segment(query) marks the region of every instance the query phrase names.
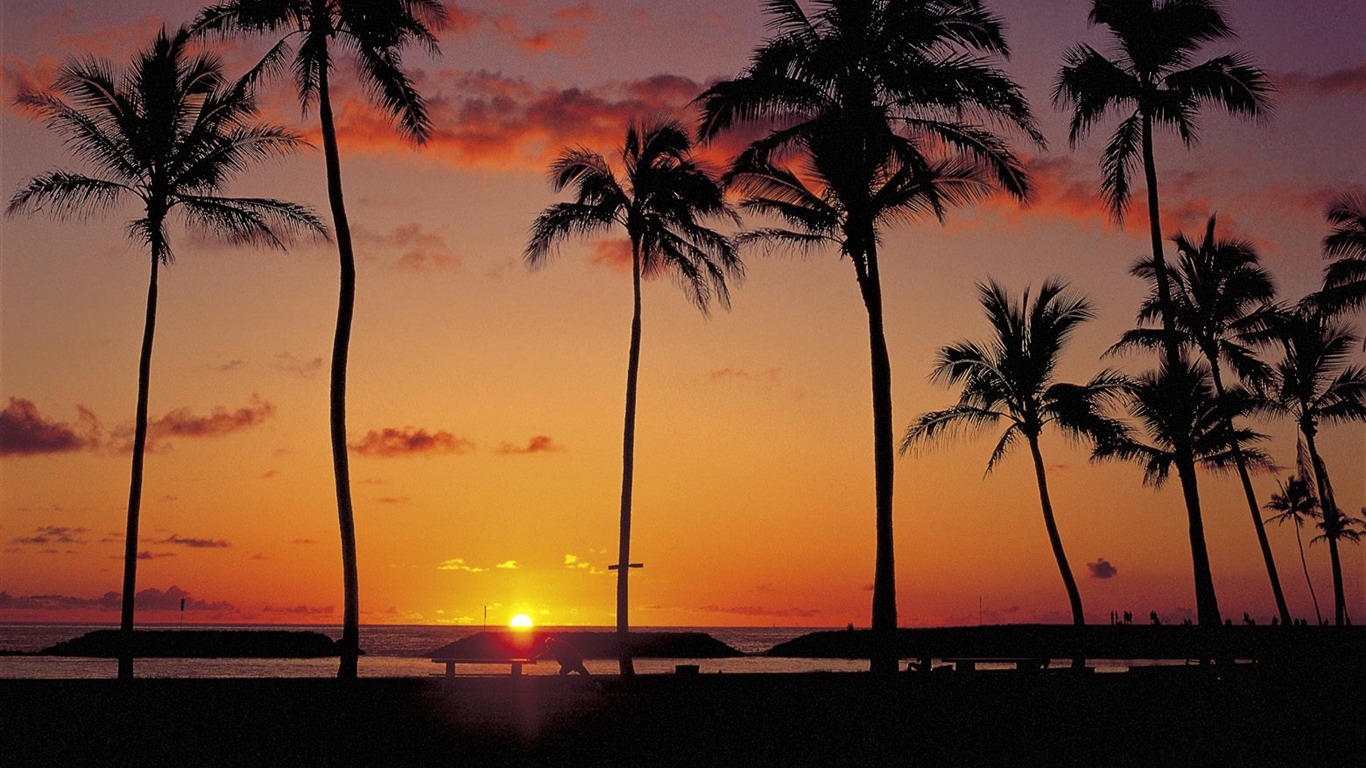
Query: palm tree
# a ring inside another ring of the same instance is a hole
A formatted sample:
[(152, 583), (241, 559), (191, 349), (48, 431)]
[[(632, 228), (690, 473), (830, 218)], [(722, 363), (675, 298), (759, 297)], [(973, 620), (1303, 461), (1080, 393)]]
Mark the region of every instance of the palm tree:
[[(1264, 436), (1245, 428), (1229, 430), (1235, 419), (1252, 412), (1256, 400), (1240, 388), (1216, 397), (1208, 366), (1181, 358), (1173, 367), (1163, 361), (1158, 370), (1142, 375), (1128, 386), (1129, 411), (1141, 424), (1150, 439), (1145, 443), (1127, 431), (1098, 442), (1093, 458), (1127, 460), (1138, 464), (1144, 469), (1144, 484), (1159, 487), (1165, 482), (1178, 458), (1178, 446), (1188, 446), (1196, 460), (1207, 469), (1224, 472), (1235, 466), (1231, 446), (1237, 443), (1248, 466), (1271, 466), (1267, 456), (1249, 444), (1262, 440)], [(1198, 621), (1203, 626), (1217, 626), (1219, 621), (1218, 604), (1210, 572), (1198, 486), (1193, 483), (1181, 485), (1187, 513)]]
[(166, 227), (176, 214), (188, 225), (233, 241), (282, 248), (290, 235), (303, 230), (325, 236), (325, 228), (309, 208), (275, 199), (227, 197), (220, 193), (245, 166), (295, 151), (302, 143), (299, 135), (279, 127), (253, 121), (258, 111), (248, 81), (227, 82), (218, 57), (189, 51), (189, 34), (184, 28), (169, 36), (163, 28), (148, 48), (134, 56), (127, 71), (120, 73), (104, 60), (69, 60), (61, 66), (51, 92), (21, 90), (16, 102), (62, 136), (74, 155), (95, 168), (95, 175), (55, 169), (28, 180), (10, 199), (6, 214), (46, 212), (61, 220), (94, 216), (132, 197), (140, 203), (141, 214), (127, 223), (129, 236), (150, 249), (150, 274), (138, 375), (138, 389), (125, 545), (121, 622), (124, 638), (117, 672), (122, 680), (133, 676), (132, 640), (140, 507), (147, 432), (150, 370), (157, 305), (159, 268), (175, 259)]
[(1324, 298), (1346, 308), (1360, 306), (1366, 299), (1366, 193), (1344, 193), (1331, 201), (1326, 211), (1326, 219), (1334, 230), (1323, 239), (1322, 246), (1325, 257), (1335, 259), (1325, 270)]
[[(929, 212), (941, 217), (947, 206), (967, 203), (997, 186), (1016, 198), (1027, 198), (1031, 186), (1019, 160), (987, 124), (1017, 127), (1041, 145), (1043, 141), (1019, 87), (993, 63), (1009, 54), (1000, 20), (974, 0), (817, 0), (810, 15), (794, 0), (769, 0), (765, 5), (775, 34), (754, 52), (748, 69), (739, 77), (713, 85), (698, 98), (704, 112), (699, 134), (707, 140), (739, 124), (771, 120), (779, 126), (740, 153), (730, 175), (748, 195), (751, 210), (779, 215), (792, 229), (769, 229), (751, 237), (803, 247), (833, 242), (852, 264), (868, 318), (872, 388), (876, 544), (872, 615), (873, 636), (872, 669), (883, 674), (896, 671), (894, 636), (897, 623), (893, 537), (893, 437), (890, 364), (883, 323), (883, 301), (877, 248), (881, 230), (891, 223)], [(800, 174), (785, 167), (788, 159), (799, 161)]]
[(693, 157), (691, 137), (677, 121), (660, 121), (650, 125), (629, 125), (620, 154), (623, 172), (619, 175), (601, 155), (582, 148), (564, 151), (550, 167), (550, 181), (556, 193), (572, 186), (576, 199), (548, 206), (533, 222), (524, 258), (533, 269), (542, 266), (564, 238), (605, 233), (620, 226), (630, 240), (632, 259), (633, 311), (627, 373), (620, 514), (619, 554), (617, 564), (616, 617), (621, 675), (635, 674), (629, 647), (628, 591), (637, 389), (641, 337), (642, 279), (664, 274), (674, 277), (705, 316), (713, 298), (729, 309), (728, 279), (735, 281), (744, 275), (732, 241), (702, 223), (709, 218), (727, 218), (738, 222), (717, 179)]
[(950, 437), (1004, 423), (1006, 427), (986, 465), (988, 474), (1021, 435), (1030, 448), (1047, 533), (1068, 597), (1074, 625), (1086, 624), (1079, 590), (1064, 551), (1054, 515), (1039, 439), (1044, 426), (1054, 424), (1071, 437), (1116, 433), (1121, 427), (1102, 414), (1105, 402), (1121, 394), (1127, 380), (1114, 371), (1104, 370), (1082, 386), (1052, 380), (1062, 349), (1077, 326), (1095, 315), (1086, 299), (1066, 296), (1064, 283), (1046, 280), (1032, 304), (1027, 289), (1021, 302), (1013, 304), (995, 282), (978, 285), (979, 297), (995, 333), (989, 343), (960, 342), (940, 348), (931, 379), (964, 387), (955, 406), (921, 415), (908, 428), (900, 445), (903, 456), (911, 447), (946, 435)]
[(1313, 584), (1308, 571), (1301, 531), (1307, 519), (1319, 517), (1318, 508), (1318, 501), (1313, 492), (1308, 477), (1295, 475), (1279, 483), (1280, 492), (1272, 495), (1265, 508), (1279, 513), (1267, 519), (1280, 524), (1290, 522), (1294, 523), (1303, 571), (1315, 610), (1317, 624), (1322, 624), (1322, 617)]
[[(1256, 312), (1274, 299), (1275, 292), (1269, 274), (1260, 266), (1255, 248), (1246, 239), (1215, 239), (1216, 216), (1210, 217), (1202, 240), (1198, 245), (1179, 233), (1173, 238), (1179, 257), (1174, 269), (1168, 272), (1171, 283), (1170, 313), (1177, 338), (1183, 346), (1196, 348), (1209, 366), (1216, 396), (1223, 399), (1227, 393), (1222, 371), (1225, 363), (1246, 380), (1263, 376), (1268, 368), (1239, 337), (1256, 324)], [(1284, 595), (1252, 482), (1239, 445), (1229, 446), (1239, 476), (1281, 621), (1287, 623), (1292, 621)], [(1142, 327), (1125, 333), (1116, 347), (1138, 346), (1161, 347), (1163, 332)], [(1140, 323), (1160, 316), (1161, 310), (1154, 290), (1140, 311)], [(1133, 267), (1134, 274), (1154, 284), (1156, 265), (1146, 258)], [(1232, 422), (1225, 434), (1235, 434)]]
[(355, 257), (343, 194), (338, 141), (334, 121), (330, 85), (335, 47), (354, 57), (362, 85), (402, 135), (421, 145), (431, 132), (424, 100), (403, 70), (401, 50), (413, 42), (424, 46), (432, 54), (439, 52), (433, 31), (442, 27), (448, 15), (439, 0), (229, 0), (203, 9), (193, 26), (197, 33), (227, 35), (233, 33), (284, 35), (257, 67), (261, 71), (273, 69), (291, 55), (291, 41), (298, 41), (291, 68), (304, 110), (316, 97), (323, 141), (329, 202), (338, 248), (340, 268), (338, 309), (330, 373), (330, 429), (343, 565), (344, 609), (338, 678), (356, 678), (359, 650), (359, 596), (354, 516), (350, 487), (346, 432), (346, 374), (356, 289)]
[[(1117, 45), (1117, 60), (1112, 61), (1085, 43), (1068, 50), (1053, 93), (1054, 104), (1072, 108), (1069, 139), (1074, 148), (1098, 122), (1113, 112), (1127, 112), (1101, 155), (1102, 193), (1115, 219), (1121, 219), (1130, 201), (1132, 167), (1141, 160), (1145, 179), (1153, 267), (1162, 322), (1167, 367), (1174, 370), (1181, 365), (1167, 270), (1163, 255), (1156, 167), (1153, 145), (1155, 128), (1173, 128), (1188, 147), (1198, 140), (1196, 120), (1199, 107), (1211, 103), (1237, 116), (1260, 117), (1269, 111), (1270, 81), (1242, 54), (1225, 54), (1194, 65), (1191, 60), (1202, 44), (1234, 36), (1213, 0), (1094, 0), (1088, 23), (1106, 26)], [(1195, 460), (1190, 446), (1180, 442), (1173, 446), (1178, 476), (1188, 497), (1196, 495)], [(1203, 621), (1219, 622), (1216, 612), (1208, 604), (1198, 609)], [(1212, 576), (1203, 573), (1196, 581), (1212, 586)], [(1192, 519), (1193, 528), (1203, 527)]]
[(1357, 540), (1352, 518), (1346, 516), (1337, 505), (1326, 465), (1318, 449), (1317, 436), (1320, 423), (1345, 424), (1366, 422), (1366, 368), (1349, 364), (1360, 338), (1349, 326), (1337, 319), (1338, 309), (1322, 301), (1315, 293), (1294, 306), (1268, 315), (1265, 329), (1251, 338), (1280, 346), (1283, 356), (1272, 368), (1269, 376), (1259, 384), (1264, 408), (1294, 419), (1304, 441), (1316, 483), (1321, 517), (1320, 527), (1328, 544), (1334, 582), (1334, 622), (1340, 626), (1347, 622), (1346, 607), (1338, 545), (1340, 539)]

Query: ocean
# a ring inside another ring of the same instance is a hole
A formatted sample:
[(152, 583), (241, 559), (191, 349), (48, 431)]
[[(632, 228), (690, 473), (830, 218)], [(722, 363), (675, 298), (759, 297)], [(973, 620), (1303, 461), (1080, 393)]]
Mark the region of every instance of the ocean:
[[(442, 673), (444, 666), (431, 662), (426, 654), (439, 647), (482, 630), (478, 627), (374, 625), (361, 627), (361, 643), (365, 653), (359, 661), (359, 674), (364, 677), (426, 677)], [(316, 659), (147, 659), (137, 661), (135, 675), (149, 678), (330, 677), (336, 675), (336, 658)], [(677, 663), (697, 664), (703, 673), (746, 673), (828, 671), (867, 671), (867, 661), (831, 659), (788, 659), (753, 656), (727, 659), (636, 659), (635, 668), (641, 674), (672, 673)], [(81, 679), (114, 678), (117, 672), (115, 659), (0, 655), (0, 678)], [(777, 644), (822, 628), (762, 627), (638, 627), (635, 631), (703, 631), (736, 649), (751, 654), (763, 652)], [(0, 650), (36, 651), (97, 629), (117, 628), (111, 625), (42, 624), (0, 624)], [(184, 625), (184, 629), (309, 630), (340, 638), (341, 626), (264, 626)], [(508, 674), (505, 665), (459, 665), (459, 675)], [(616, 660), (588, 660), (585, 665), (593, 674), (616, 674)], [(559, 671), (555, 663), (528, 665), (524, 674), (553, 675)], [(612, 631), (610, 627), (565, 627), (573, 630)], [(143, 625), (149, 629), (178, 629), (178, 625), (165, 626)]]

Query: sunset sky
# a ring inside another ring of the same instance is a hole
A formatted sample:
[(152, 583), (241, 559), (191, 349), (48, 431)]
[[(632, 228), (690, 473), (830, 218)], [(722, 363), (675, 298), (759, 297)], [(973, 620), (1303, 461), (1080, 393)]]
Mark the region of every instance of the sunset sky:
[[(540, 624), (601, 625), (613, 623), (621, 427), (632, 292), (622, 239), (568, 244), (546, 268), (531, 273), (520, 261), (531, 219), (557, 198), (545, 180), (545, 165), (567, 144), (613, 152), (630, 118), (664, 114), (694, 120), (686, 104), (712, 81), (737, 75), (767, 32), (757, 0), (513, 2), (452, 3), (439, 59), (410, 53), (407, 64), (430, 104), (435, 131), (426, 149), (407, 146), (364, 101), (345, 62), (335, 80), (345, 188), (359, 256), (359, 288), (350, 367), (349, 420), (363, 623), (480, 623), (528, 613)], [(799, 259), (754, 253), (730, 310), (704, 318), (667, 279), (646, 284), (636, 456), (632, 624), (867, 626), (873, 566), (873, 493), (867, 325), (851, 266), (832, 252)], [(141, 621), (172, 621), (183, 596), (189, 621), (335, 623), (341, 620), (341, 571), (327, 421), (327, 368), (335, 316), (336, 250), (307, 242), (284, 253), (233, 247), (173, 229), (177, 261), (162, 272), (140, 550)], [(0, 460), (0, 621), (116, 621), (147, 254), (124, 236), (125, 208), (86, 222), (22, 216), (3, 220), (0, 285), (0, 398), (11, 432)], [(1014, 53), (1006, 68), (1024, 87), (1050, 144), (1045, 150), (1020, 143), (1039, 191), (1028, 209), (1000, 200), (887, 231), (882, 251), (896, 429), (957, 395), (926, 380), (938, 346), (987, 333), (973, 284), (990, 276), (1014, 292), (1059, 275), (1093, 300), (1098, 314), (1068, 348), (1061, 377), (1080, 381), (1108, 364), (1139, 373), (1152, 359), (1099, 357), (1132, 321), (1145, 287), (1126, 270), (1148, 248), (1142, 207), (1120, 228), (1099, 204), (1097, 154), (1115, 124), (1110, 120), (1074, 153), (1049, 95), (1065, 49), (1082, 40), (1108, 51), (1103, 33), (1085, 26), (1089, 0), (994, 0)], [(1239, 40), (1207, 51), (1246, 50), (1277, 84), (1276, 111), (1261, 125), (1204, 113), (1201, 144), (1188, 153), (1169, 135), (1157, 143), (1166, 233), (1198, 234), (1216, 211), (1221, 235), (1250, 237), (1286, 299), (1312, 291), (1320, 274), (1324, 203), (1337, 192), (1366, 189), (1366, 4), (1353, 0), (1294, 4), (1262, 0), (1226, 4)], [(895, 513), (899, 613), (902, 626), (1068, 620), (1067, 604), (1043, 527), (1028, 457), (1019, 453), (983, 478), (994, 434), (897, 460)], [(1143, 488), (1137, 466), (1088, 464), (1087, 454), (1052, 434), (1043, 443), (1059, 525), (1091, 622), (1123, 609), (1176, 621), (1194, 614), (1190, 556), (1178, 487)], [(55, 136), (11, 105), (22, 83), (47, 84), (65, 55), (99, 55), (121, 67), (160, 28), (190, 21), (200, 3), (180, 0), (4, 3), (0, 186), (6, 200), (25, 179), (53, 167), (79, 168)], [(1237, 481), (1201, 475), (1210, 558), (1223, 614), (1268, 619), (1275, 609)], [(304, 201), (326, 211), (322, 151), (313, 149), (244, 174), (232, 192)], [(1325, 427), (1322, 447), (1344, 510), (1361, 509), (1366, 476), (1363, 429)], [(1313, 618), (1292, 529), (1268, 528), (1293, 614)], [(274, 82), (261, 96), (268, 119), (296, 126), (317, 144), (316, 113), (301, 116), (288, 82)], [(1350, 614), (1366, 621), (1361, 549), (1343, 545)], [(263, 40), (216, 44), (234, 77), (257, 60)], [(1286, 467), (1295, 461), (1292, 427), (1266, 421), (1271, 457)], [(1327, 549), (1307, 551), (1321, 606), (1332, 614)], [(1273, 474), (1253, 478), (1263, 501), (1276, 489)]]

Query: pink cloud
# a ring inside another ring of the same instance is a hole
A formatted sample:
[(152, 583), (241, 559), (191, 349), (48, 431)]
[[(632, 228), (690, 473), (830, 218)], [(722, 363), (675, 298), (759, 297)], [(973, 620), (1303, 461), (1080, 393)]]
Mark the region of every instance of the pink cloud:
[(495, 451), (500, 455), (529, 455), (533, 454), (559, 452), (564, 450), (563, 446), (556, 443), (552, 437), (545, 435), (536, 435), (530, 438), (526, 446), (519, 446), (509, 443), (502, 443)]
[(83, 407), (79, 409), (82, 422), (80, 427), (47, 419), (41, 415), (33, 402), (26, 399), (11, 397), (7, 406), (0, 414), (0, 456), (28, 456), (71, 452), (95, 448), (98, 444), (97, 423), (90, 412)]
[(361, 456), (385, 458), (425, 454), (453, 454), (460, 455), (474, 450), (476, 444), (463, 437), (458, 437), (447, 431), (430, 432), (425, 429), (405, 427), (369, 431), (361, 440), (348, 445), (351, 451)]
[(1341, 69), (1326, 73), (1316, 74), (1301, 72), (1288, 72), (1275, 76), (1274, 81), (1280, 90), (1291, 94), (1306, 93), (1323, 96), (1362, 94), (1366, 93), (1366, 64), (1353, 67)]
[(433, 270), (457, 270), (461, 261), (441, 235), (425, 230), (420, 223), (409, 223), (394, 228), (384, 233), (376, 233), (361, 227), (354, 228), (356, 242), (368, 251), (381, 253), (383, 262), (401, 271), (418, 273)]

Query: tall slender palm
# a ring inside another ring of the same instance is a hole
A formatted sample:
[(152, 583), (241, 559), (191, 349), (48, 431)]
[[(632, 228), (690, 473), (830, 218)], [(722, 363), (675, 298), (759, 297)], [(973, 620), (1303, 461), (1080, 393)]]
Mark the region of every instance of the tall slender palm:
[[(893, 536), (894, 444), (891, 393), (891, 368), (885, 337), (878, 248), (880, 233), (888, 224), (927, 212), (941, 216), (946, 206), (969, 202), (993, 185), (1022, 200), (1030, 191), (1027, 175), (1006, 142), (986, 126), (1014, 126), (1042, 145), (1027, 103), (1017, 86), (994, 63), (1008, 54), (1001, 21), (975, 0), (816, 0), (809, 15), (796, 0), (768, 0), (765, 5), (774, 34), (753, 53), (748, 69), (737, 78), (715, 84), (698, 98), (704, 112), (699, 134), (708, 139), (737, 125), (770, 119), (780, 126), (750, 145), (737, 159), (731, 175), (741, 181), (753, 209), (778, 215), (795, 229), (766, 231), (758, 236), (802, 247), (833, 241), (851, 261), (868, 318), (872, 388), (876, 547), (872, 611), (874, 672), (895, 671), (894, 635), (897, 622)], [(799, 161), (800, 174), (785, 167), (788, 159)]]
[[(1201, 107), (1210, 103), (1238, 116), (1257, 117), (1268, 112), (1271, 83), (1243, 54), (1225, 54), (1193, 65), (1192, 60), (1202, 44), (1234, 36), (1214, 0), (1093, 0), (1088, 22), (1107, 27), (1116, 44), (1117, 58), (1113, 61), (1084, 43), (1069, 49), (1054, 88), (1054, 103), (1072, 109), (1069, 139), (1074, 148), (1097, 123), (1113, 112), (1126, 113), (1101, 155), (1102, 193), (1114, 217), (1121, 218), (1131, 198), (1131, 172), (1141, 160), (1146, 187), (1152, 261), (1165, 340), (1166, 366), (1174, 370), (1182, 364), (1170, 307), (1171, 295), (1162, 243), (1157, 176), (1153, 142), (1156, 128), (1174, 129), (1188, 147), (1197, 141), (1196, 115)], [(1182, 442), (1173, 445), (1178, 476), (1187, 497), (1196, 495), (1195, 462), (1191, 447)], [(1211, 574), (1197, 574), (1197, 598), (1207, 602), (1213, 599)], [(1199, 609), (1201, 623), (1219, 624), (1219, 618), (1208, 603)], [(1191, 529), (1204, 529), (1200, 521), (1191, 519)]]
[(931, 379), (963, 387), (957, 403), (951, 408), (923, 413), (908, 428), (900, 445), (903, 454), (915, 445), (1004, 423), (1005, 427), (985, 469), (988, 474), (1022, 435), (1031, 453), (1048, 538), (1062, 578), (1075, 626), (1086, 624), (1081, 597), (1061, 541), (1049, 492), (1039, 439), (1044, 427), (1052, 423), (1072, 438), (1117, 432), (1120, 427), (1102, 412), (1107, 401), (1120, 395), (1127, 380), (1115, 371), (1104, 370), (1083, 385), (1056, 382), (1053, 378), (1061, 353), (1076, 327), (1095, 316), (1087, 300), (1066, 295), (1063, 282), (1046, 281), (1031, 304), (1028, 289), (1020, 303), (1011, 302), (1001, 287), (993, 282), (978, 285), (979, 298), (991, 323), (994, 335), (986, 344), (962, 341), (939, 349)]
[[(1274, 299), (1275, 292), (1269, 274), (1260, 266), (1255, 248), (1245, 239), (1215, 239), (1216, 216), (1210, 217), (1202, 240), (1197, 244), (1180, 233), (1173, 237), (1179, 257), (1169, 275), (1171, 282), (1171, 313), (1174, 329), (1181, 344), (1198, 350), (1209, 366), (1216, 396), (1222, 398), (1228, 393), (1224, 378), (1225, 363), (1246, 380), (1263, 376), (1268, 368), (1243, 341), (1240, 335), (1255, 326), (1257, 312)], [(1280, 620), (1289, 624), (1291, 620), (1254, 488), (1239, 445), (1229, 445), (1257, 537)], [(1126, 332), (1117, 347), (1135, 345), (1161, 347), (1163, 334), (1159, 329), (1142, 328)], [(1140, 311), (1140, 322), (1160, 317), (1161, 310), (1154, 290)], [(1154, 284), (1156, 268), (1151, 259), (1143, 259), (1133, 269), (1134, 274)], [(1234, 435), (1232, 422), (1226, 434)]]
[(1324, 298), (1344, 308), (1357, 307), (1366, 301), (1366, 193), (1344, 193), (1331, 201), (1326, 211), (1326, 219), (1333, 229), (1322, 241), (1324, 257), (1335, 259), (1325, 270)]
[[(1216, 397), (1208, 366), (1181, 358), (1175, 367), (1163, 361), (1158, 370), (1142, 375), (1128, 386), (1129, 412), (1140, 422), (1148, 436), (1147, 443), (1127, 432), (1097, 443), (1094, 458), (1132, 461), (1144, 469), (1144, 484), (1162, 486), (1178, 459), (1178, 446), (1188, 446), (1195, 460), (1209, 470), (1228, 471), (1234, 467), (1232, 444), (1239, 445), (1244, 460), (1249, 466), (1269, 467), (1267, 456), (1250, 444), (1263, 440), (1263, 436), (1246, 428), (1233, 429), (1233, 435), (1227, 434), (1234, 419), (1252, 412), (1256, 401), (1240, 388)], [(1203, 627), (1218, 621), (1218, 603), (1210, 573), (1198, 485), (1193, 483), (1181, 485), (1187, 513), (1198, 620)]]
[(371, 97), (404, 136), (421, 145), (430, 134), (430, 123), (424, 100), (403, 70), (402, 49), (415, 42), (434, 54), (439, 50), (433, 30), (441, 28), (448, 15), (439, 0), (228, 0), (203, 9), (193, 26), (200, 34), (284, 34), (257, 68), (270, 70), (294, 53), (291, 70), (305, 111), (316, 97), (325, 155), (328, 195), (339, 254), (339, 299), (330, 375), (330, 428), (343, 566), (344, 610), (338, 678), (356, 678), (359, 652), (359, 595), (354, 516), (350, 487), (346, 432), (346, 376), (356, 288), (355, 257), (343, 194), (338, 140), (334, 120), (330, 85), (336, 48), (355, 58), (357, 75)]
[(125, 636), (119, 659), (119, 678), (133, 677), (132, 643), (139, 520), (147, 432), (150, 372), (158, 297), (158, 270), (174, 261), (167, 225), (177, 215), (189, 226), (238, 242), (282, 248), (288, 237), (302, 230), (324, 235), (326, 230), (310, 208), (274, 199), (227, 197), (220, 192), (248, 165), (295, 151), (302, 142), (294, 132), (256, 121), (257, 106), (247, 81), (228, 82), (217, 57), (191, 51), (186, 29), (169, 36), (163, 28), (147, 49), (135, 54), (127, 70), (120, 73), (104, 60), (69, 60), (60, 68), (52, 92), (22, 90), (16, 102), (63, 136), (74, 155), (94, 169), (95, 176), (57, 169), (30, 179), (10, 198), (6, 214), (46, 212), (62, 220), (99, 214), (132, 198), (142, 209), (126, 226), (131, 238), (149, 248), (150, 273), (138, 374), (138, 390), (126, 532), (120, 626)]
[(1317, 437), (1320, 424), (1345, 424), (1366, 422), (1366, 368), (1350, 363), (1361, 337), (1339, 319), (1337, 309), (1318, 300), (1320, 295), (1314, 294), (1297, 304), (1271, 315), (1264, 332), (1254, 337), (1280, 346), (1282, 356), (1261, 386), (1264, 407), (1294, 419), (1304, 440), (1317, 487), (1322, 529), (1329, 547), (1334, 585), (1334, 621), (1338, 626), (1347, 622), (1345, 597), (1338, 544), (1340, 539), (1357, 540), (1350, 520), (1337, 505), (1327, 467), (1318, 449)]
[(735, 281), (744, 275), (732, 241), (703, 223), (712, 217), (736, 220), (718, 180), (693, 157), (689, 132), (676, 121), (660, 121), (650, 125), (629, 125), (620, 154), (622, 169), (619, 176), (602, 156), (586, 149), (566, 150), (550, 167), (550, 181), (556, 193), (572, 186), (576, 199), (547, 207), (533, 222), (524, 258), (533, 269), (544, 264), (559, 243), (568, 237), (600, 234), (620, 227), (630, 240), (632, 260), (633, 312), (628, 360), (623, 439), (623, 465), (620, 504), (620, 526), (617, 571), (616, 615), (621, 675), (635, 674), (629, 648), (628, 585), (634, 463), (634, 443), (641, 336), (642, 279), (664, 274), (673, 276), (705, 315), (712, 299), (729, 308), (728, 279)]
[(1265, 508), (1278, 513), (1267, 519), (1280, 524), (1290, 522), (1294, 524), (1303, 572), (1315, 610), (1317, 624), (1322, 624), (1322, 616), (1313, 583), (1308, 570), (1301, 531), (1308, 519), (1319, 518), (1318, 501), (1313, 492), (1308, 477), (1296, 475), (1279, 482), (1280, 492), (1272, 495)]

